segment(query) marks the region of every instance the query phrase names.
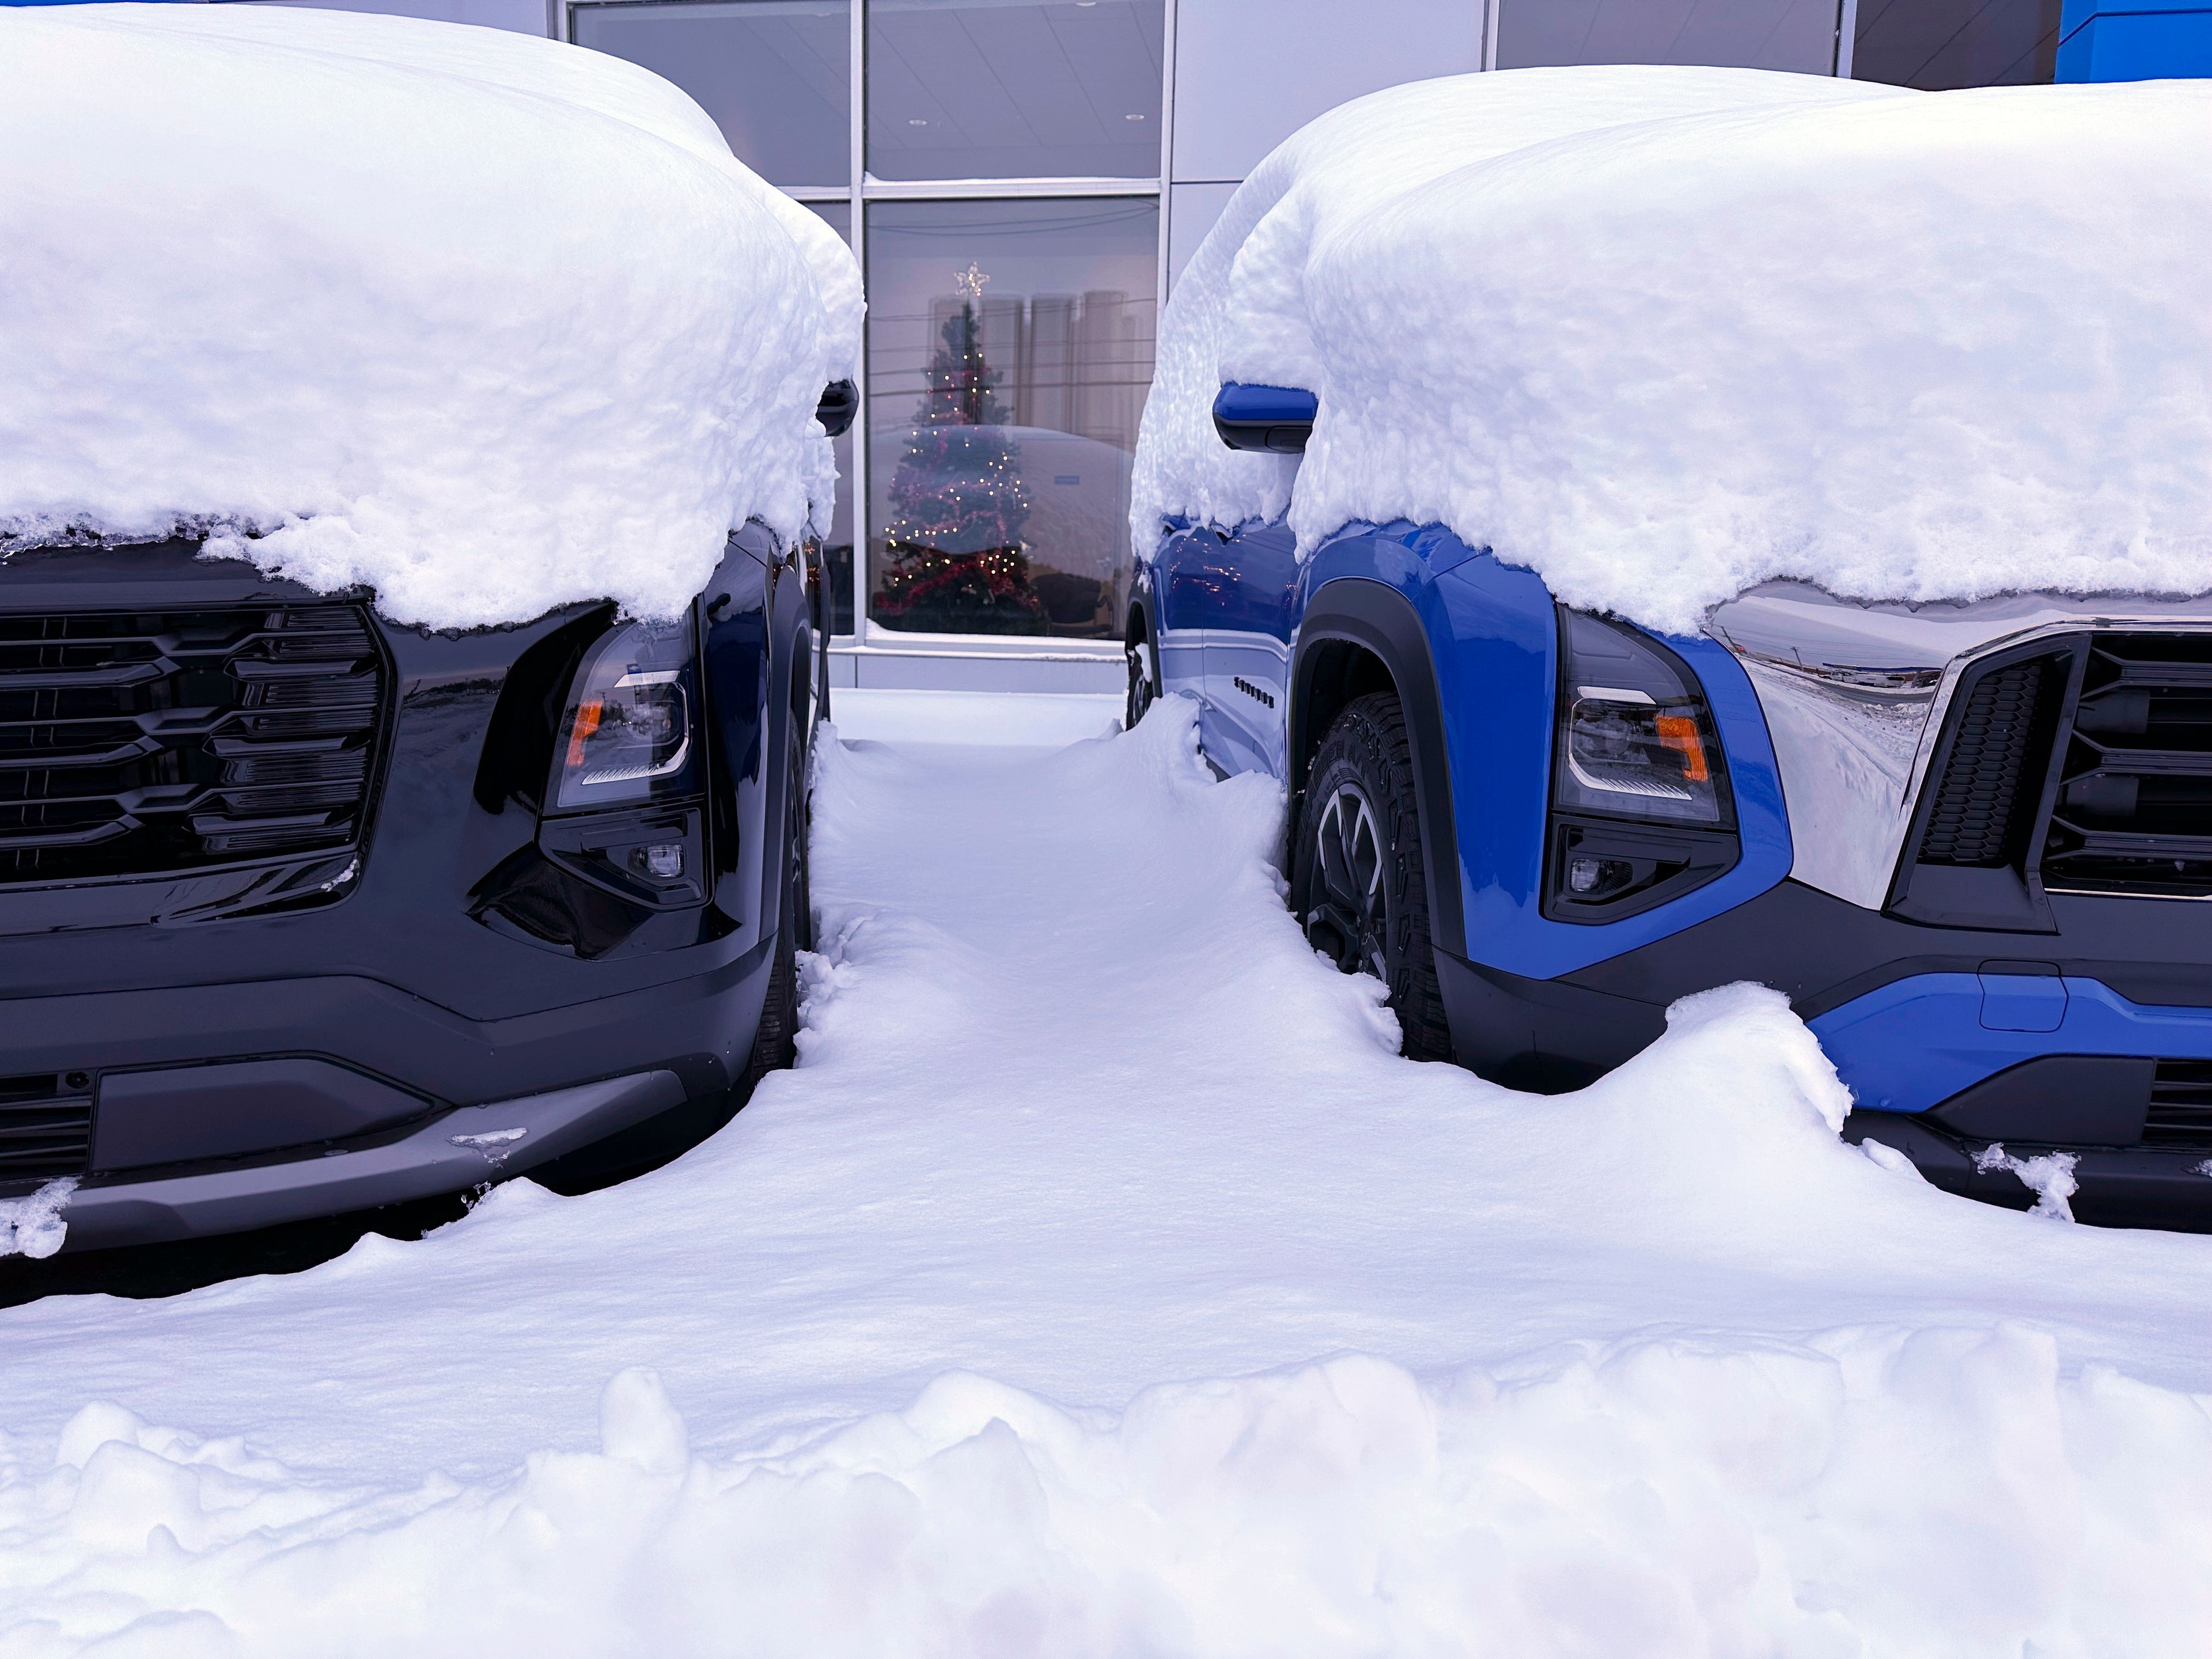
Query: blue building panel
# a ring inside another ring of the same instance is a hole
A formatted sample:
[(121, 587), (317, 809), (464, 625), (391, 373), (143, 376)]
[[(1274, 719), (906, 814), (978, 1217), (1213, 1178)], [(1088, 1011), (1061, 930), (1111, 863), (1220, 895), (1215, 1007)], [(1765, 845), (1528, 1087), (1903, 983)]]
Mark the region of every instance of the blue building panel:
[(2055, 76), (2059, 82), (2110, 82), (2156, 79), (2212, 77), (2212, 4), (2176, 4), (2173, 0), (2068, 0), (2062, 13), (2061, 37)]

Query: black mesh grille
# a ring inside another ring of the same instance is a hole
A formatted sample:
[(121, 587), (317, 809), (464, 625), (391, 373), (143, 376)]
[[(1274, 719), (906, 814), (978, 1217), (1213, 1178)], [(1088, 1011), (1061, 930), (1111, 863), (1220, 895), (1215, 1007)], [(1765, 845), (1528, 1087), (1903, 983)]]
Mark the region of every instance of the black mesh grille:
[(1921, 863), (1994, 868), (2016, 860), (2025, 845), (2045, 771), (2039, 733), (2047, 732), (2050, 714), (2063, 684), (2063, 665), (2045, 658), (2004, 665), (1981, 675), (1967, 693), (1917, 855)]
[(289, 852), (339, 849), (361, 832), (384, 701), (382, 664), (359, 607), (328, 605), (152, 613), (0, 614), (0, 884), (164, 872)]
[(2196, 1060), (2163, 1060), (2157, 1064), (2143, 1139), (2147, 1146), (2212, 1152), (2212, 1061)]
[(2099, 635), (2091, 645), (2042, 866), (2045, 885), (2059, 889), (2193, 896), (2212, 894), (2212, 636), (2183, 635)]
[[(0, 1078), (0, 1193), (17, 1191), (50, 1180), (83, 1174), (88, 1165), (93, 1103), (85, 1087), (70, 1090), (67, 1074), (44, 1073)], [(79, 1073), (76, 1080), (82, 1086), (86, 1079)]]

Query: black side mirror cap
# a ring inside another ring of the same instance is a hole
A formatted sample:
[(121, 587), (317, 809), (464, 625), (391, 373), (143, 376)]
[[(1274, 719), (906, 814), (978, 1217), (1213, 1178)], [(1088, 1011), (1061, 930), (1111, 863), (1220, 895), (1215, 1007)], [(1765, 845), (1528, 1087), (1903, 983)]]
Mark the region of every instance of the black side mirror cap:
[(1222, 386), (1212, 405), (1213, 422), (1222, 441), (1231, 449), (1282, 453), (1304, 453), (1318, 410), (1317, 395), (1298, 389), (1233, 383)]
[(858, 412), (859, 397), (855, 383), (851, 379), (842, 379), (831, 383), (825, 387), (817, 405), (816, 416), (827, 435), (833, 438), (843, 435), (849, 430)]

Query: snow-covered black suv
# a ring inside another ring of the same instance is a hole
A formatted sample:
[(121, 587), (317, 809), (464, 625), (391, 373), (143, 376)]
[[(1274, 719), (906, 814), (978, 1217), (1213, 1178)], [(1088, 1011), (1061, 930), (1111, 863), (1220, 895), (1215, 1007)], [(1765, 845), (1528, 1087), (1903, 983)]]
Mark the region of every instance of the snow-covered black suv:
[(525, 625), (445, 635), (380, 622), (367, 594), (318, 594), (176, 541), (140, 546), (20, 549), (0, 561), (0, 1198), (77, 1177), (66, 1213), (71, 1249), (221, 1231), (452, 1191), (530, 1168), (784, 1061), (793, 1035), (793, 951), (805, 943), (805, 781), (821, 684), (813, 544), (788, 545), (754, 524), (738, 531), (692, 617), (672, 626), (617, 622), (612, 606), (572, 605)]
[[(820, 526), (835, 495), (832, 434), (850, 422), (861, 306), (859, 266), (823, 222), (742, 167), (708, 116), (666, 81), (611, 57), (509, 32), (313, 9), (81, 5), (0, 18), (0, 1254), (161, 1242), (457, 1193), (592, 1148), (597, 1174), (635, 1164), (712, 1121), (734, 1085), (793, 1054), (795, 951), (805, 944), (808, 744), (825, 702)], [(114, 112), (98, 135), (67, 134), (93, 102)]]

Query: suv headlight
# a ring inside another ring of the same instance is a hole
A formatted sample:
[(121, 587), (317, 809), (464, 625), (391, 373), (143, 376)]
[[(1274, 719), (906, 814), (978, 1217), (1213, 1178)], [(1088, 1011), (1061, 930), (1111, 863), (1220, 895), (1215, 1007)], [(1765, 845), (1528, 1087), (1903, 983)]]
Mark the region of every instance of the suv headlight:
[(1556, 920), (1598, 923), (1638, 913), (1704, 884), (1733, 866), (1739, 852), (1724, 757), (1702, 688), (1686, 663), (1655, 639), (1607, 618), (1559, 610), (1560, 672), (1544, 914)]
[(572, 679), (564, 712), (557, 730), (553, 775), (548, 796), (556, 811), (585, 811), (695, 793), (697, 706), (696, 667), (689, 619), (672, 623), (630, 623), (611, 630), (588, 650)]

